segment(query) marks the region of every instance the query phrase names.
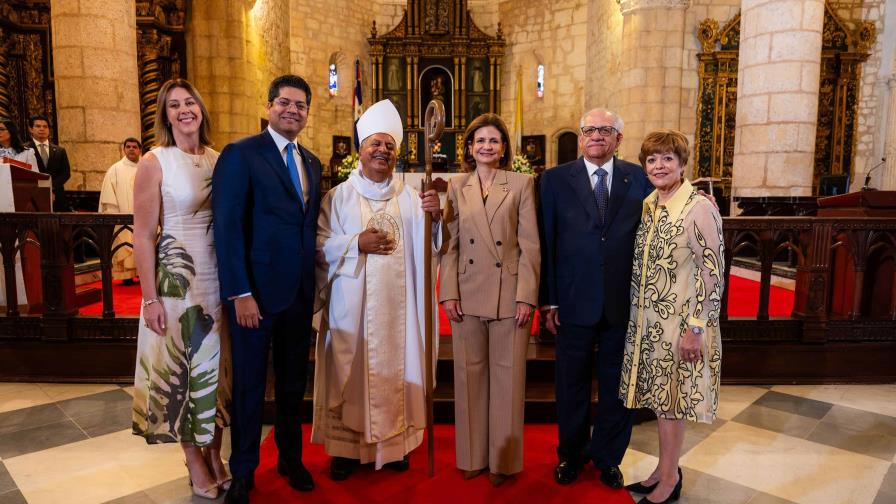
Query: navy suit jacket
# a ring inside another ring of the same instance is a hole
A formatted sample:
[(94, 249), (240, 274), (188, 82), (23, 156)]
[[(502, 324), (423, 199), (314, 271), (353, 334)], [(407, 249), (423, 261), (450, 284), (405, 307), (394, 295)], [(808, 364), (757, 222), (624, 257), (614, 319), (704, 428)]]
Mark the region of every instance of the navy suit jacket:
[(540, 183), (543, 264), (542, 271), (541, 304), (559, 306), (559, 322), (583, 326), (597, 324), (604, 314), (612, 325), (626, 327), (629, 318), (630, 290), (635, 235), (640, 222), (643, 200), (653, 189), (641, 166), (614, 158), (614, 168), (606, 221), (603, 227), (598, 224), (596, 200), (583, 158), (572, 161), (543, 172)]
[(214, 236), (217, 255), (221, 296), (223, 300), (248, 292), (252, 293), (264, 312), (278, 313), (290, 306), (300, 291), (310, 300), (313, 294), (316, 229), (320, 203), (321, 164), (317, 157), (300, 145), (299, 150), (308, 183), (309, 202), (304, 210), (281, 155), (271, 135), (266, 131), (225, 146), (217, 162), (212, 179), (212, 200), (214, 220)]

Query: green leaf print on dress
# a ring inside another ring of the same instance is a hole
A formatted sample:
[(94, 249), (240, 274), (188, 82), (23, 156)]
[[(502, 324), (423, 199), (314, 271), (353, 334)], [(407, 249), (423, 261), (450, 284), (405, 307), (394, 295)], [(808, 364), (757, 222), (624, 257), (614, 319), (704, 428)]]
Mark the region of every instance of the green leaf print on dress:
[(190, 306), (179, 318), (180, 337), (168, 337), (163, 351), (167, 354), (163, 366), (151, 368), (144, 357), (140, 361), (140, 366), (149, 380), (148, 411), (144, 412), (135, 407), (135, 419), (145, 419), (145, 425), (133, 424), (133, 431), (146, 437), (148, 443), (177, 442), (192, 442), (200, 446), (209, 444), (214, 436), (218, 374), (218, 345), (205, 343), (214, 325), (214, 317), (205, 313), (201, 305)]
[(158, 245), (156, 282), (159, 296), (181, 299), (185, 297), (195, 273), (193, 259), (184, 246), (174, 236), (163, 233), (160, 237)]
[(181, 422), (181, 439), (193, 436), (199, 445), (210, 441), (214, 434), (218, 377), (218, 345), (203, 345), (214, 324), (212, 315), (205, 314), (201, 305), (191, 306), (180, 318), (181, 332), (188, 360), (191, 364), (188, 387), (190, 404), (185, 413), (193, 413), (188, 422)]

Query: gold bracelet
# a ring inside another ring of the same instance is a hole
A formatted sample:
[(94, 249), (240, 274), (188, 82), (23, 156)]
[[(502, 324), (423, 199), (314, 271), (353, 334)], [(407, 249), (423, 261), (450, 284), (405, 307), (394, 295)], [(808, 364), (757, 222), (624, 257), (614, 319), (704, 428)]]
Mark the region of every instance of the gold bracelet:
[(154, 299), (150, 299), (142, 301), (141, 305), (144, 309), (145, 308), (154, 303), (160, 302), (158, 298), (152, 298)]

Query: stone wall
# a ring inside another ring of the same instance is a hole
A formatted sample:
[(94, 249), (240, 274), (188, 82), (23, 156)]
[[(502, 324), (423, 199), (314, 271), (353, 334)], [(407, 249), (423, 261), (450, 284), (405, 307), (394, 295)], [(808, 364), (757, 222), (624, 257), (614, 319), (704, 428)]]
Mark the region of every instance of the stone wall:
[[(522, 76), (523, 112), (522, 135), (545, 135), (548, 143), (561, 130), (576, 130), (585, 105), (587, 61), (586, 49), (589, 14), (588, 2), (584, 0), (541, 0), (530, 2), (503, 1), (498, 7), (507, 45), (501, 80), (501, 114), (513, 134), (517, 79)], [(545, 92), (543, 98), (536, 98), (536, 68), (539, 63), (545, 64)], [(551, 167), (556, 161), (556, 147), (546, 144), (546, 164)]]
[(623, 19), (622, 51), (619, 76), (619, 90), (616, 96), (616, 108), (625, 122), (624, 139), (619, 149), (620, 157), (633, 161), (637, 159), (643, 138), (650, 132), (662, 128), (681, 129), (682, 78), (684, 61), (685, 17), (686, 1), (677, 0), (662, 2), (663, 7), (656, 7), (654, 1), (628, 0), (621, 4)]
[(193, 11), (187, 28), (188, 76), (202, 95), (210, 114), (214, 147), (219, 150), (231, 141), (260, 131), (261, 118), (267, 117), (264, 109), (268, 84), (271, 79), (289, 70), (289, 18), (282, 15), (289, 9), (288, 0), (257, 0), (251, 9), (246, 3), (229, 0), (210, 0), (192, 3)]
[[(617, 108), (621, 85), (619, 77), (621, 69), (620, 61), (622, 56), (623, 17), (618, 4), (614, 2), (589, 2), (587, 15), (588, 25), (586, 36), (586, 60), (588, 64), (585, 74), (585, 102), (582, 113), (587, 109), (601, 107), (613, 110)], [(578, 119), (574, 126), (578, 126)]]
[[(309, 148), (326, 164), (332, 154), (332, 135), (351, 136), (353, 121), (353, 90), (355, 82), (355, 57), (361, 58), (363, 103), (365, 107), (371, 105), (369, 46), (367, 42), (375, 13), (379, 11), (378, 7), (349, 0), (330, 0), (327, 9), (321, 9), (319, 3), (311, 0), (291, 0), (292, 25), (290, 36), (290, 70), (305, 78), (311, 86), (313, 99), (308, 124), (300, 136), (300, 141)], [(331, 57), (335, 57), (339, 79), (337, 96), (330, 97), (328, 93), (328, 70)], [(388, 29), (377, 24), (381, 34)]]
[(140, 121), (136, 40), (136, 14), (134, 0), (98, 0), (87, 2), (75, 2), (67, 0), (52, 0), (51, 5), (51, 19), (59, 143), (67, 150), (72, 167), (72, 176), (65, 186), (69, 189), (84, 190), (100, 190), (104, 173), (109, 166), (121, 158), (120, 143), (128, 136), (140, 137)]
[[(643, 134), (656, 127), (675, 127), (694, 139), (698, 82), (696, 28), (702, 19), (713, 18), (723, 25), (745, 5), (774, 4), (781, 0), (626, 0), (622, 2), (574, 0), (520, 2), (508, 0), (468, 0), (473, 21), (487, 33), (494, 34), (501, 20), (507, 46), (502, 68), (500, 113), (513, 130), (516, 82), (522, 75), (524, 121), (522, 135), (546, 135), (548, 166), (556, 161), (555, 137), (562, 131), (576, 131), (581, 112), (597, 106), (618, 110), (626, 121), (625, 139), (621, 148), (622, 156), (634, 160)], [(216, 148), (260, 129), (269, 80), (287, 71), (303, 75), (312, 86), (313, 102), (309, 124), (300, 139), (326, 162), (331, 154), (331, 137), (351, 133), (355, 57), (361, 57), (365, 106), (372, 104), (367, 37), (375, 20), (380, 35), (394, 28), (403, 16), (406, 0), (377, 0), (364, 4), (348, 0), (333, 0), (325, 10), (310, 0), (208, 0), (192, 3), (187, 29), (188, 75), (206, 99)], [(120, 156), (119, 142), (126, 136), (139, 136), (140, 123), (136, 57), (134, 0), (51, 1), (59, 142), (68, 149), (73, 166), (70, 189), (98, 189), (104, 170)], [(894, 26), (887, 30), (886, 0), (851, 0), (832, 3), (837, 13), (855, 28), (860, 20), (874, 21), (878, 39), (867, 62), (863, 65), (853, 186), (860, 185), (868, 168), (886, 152), (888, 136), (896, 135), (887, 125), (892, 92), (886, 86), (896, 62), (882, 62)], [(790, 187), (766, 186), (764, 162), (760, 171), (742, 155), (735, 171), (751, 179), (750, 194), (791, 193)], [(765, 120), (738, 112), (741, 125), (773, 127), (770, 92), (763, 97), (747, 98), (744, 110), (765, 114)], [(327, 96), (327, 67), (332, 56), (336, 58), (340, 79), (337, 97)], [(536, 64), (545, 64), (545, 96), (535, 97)], [(788, 58), (800, 48), (777, 33), (773, 36)], [(806, 143), (808, 122), (801, 125), (794, 141)], [(878, 186), (896, 176), (882, 173), (872, 181)], [(769, 102), (753, 111), (749, 101)], [(782, 151), (763, 153), (778, 160)], [(780, 142), (781, 138), (763, 137), (766, 143)], [(775, 114), (794, 108), (783, 106)]]

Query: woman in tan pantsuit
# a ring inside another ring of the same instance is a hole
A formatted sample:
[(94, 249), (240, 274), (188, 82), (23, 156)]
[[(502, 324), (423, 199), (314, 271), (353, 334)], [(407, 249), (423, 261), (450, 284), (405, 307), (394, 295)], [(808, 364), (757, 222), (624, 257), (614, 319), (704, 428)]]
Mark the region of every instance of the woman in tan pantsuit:
[(537, 300), (540, 256), (533, 177), (508, 171), (512, 156), (506, 124), (495, 114), (483, 114), (472, 121), (465, 133), (463, 166), (470, 174), (450, 179), (445, 215), (449, 236), (448, 250), (441, 260), (440, 300), (452, 325), (455, 385), (456, 463), (468, 480), (488, 470), (491, 483), (499, 486), (509, 476), (522, 470), (526, 351), (533, 313)]

